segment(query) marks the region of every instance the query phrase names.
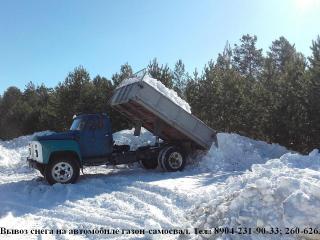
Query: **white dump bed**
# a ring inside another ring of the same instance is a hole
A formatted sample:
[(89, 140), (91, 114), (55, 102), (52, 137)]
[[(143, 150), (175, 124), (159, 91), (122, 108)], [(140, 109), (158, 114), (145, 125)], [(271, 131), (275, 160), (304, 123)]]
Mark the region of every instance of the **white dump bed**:
[(144, 81), (138, 81), (127, 85), (117, 88), (114, 93), (110, 101), (111, 106), (125, 115), (132, 121), (140, 124), (145, 128), (152, 132), (157, 136), (166, 141), (177, 142), (183, 141), (192, 143), (192, 145), (199, 149), (210, 149), (212, 143), (216, 143), (216, 132), (196, 117), (189, 113), (166, 96)]

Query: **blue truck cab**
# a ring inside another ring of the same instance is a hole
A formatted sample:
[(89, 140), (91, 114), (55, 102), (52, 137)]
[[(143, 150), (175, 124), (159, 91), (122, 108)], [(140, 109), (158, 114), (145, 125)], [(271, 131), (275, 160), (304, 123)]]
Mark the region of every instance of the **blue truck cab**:
[(113, 150), (113, 140), (110, 120), (106, 114), (83, 114), (75, 117), (73, 122), (70, 128), (70, 133), (74, 135), (80, 148), (81, 158), (83, 161), (94, 158), (105, 157), (111, 154)]
[(79, 169), (84, 166), (99, 165), (108, 161), (113, 152), (113, 140), (110, 120), (107, 114), (82, 114), (74, 117), (72, 125), (68, 131), (41, 136), (36, 136), (29, 144), (29, 152), (28, 161), (31, 166), (39, 170), (49, 183), (59, 182), (64, 183), (74, 182), (79, 177)]

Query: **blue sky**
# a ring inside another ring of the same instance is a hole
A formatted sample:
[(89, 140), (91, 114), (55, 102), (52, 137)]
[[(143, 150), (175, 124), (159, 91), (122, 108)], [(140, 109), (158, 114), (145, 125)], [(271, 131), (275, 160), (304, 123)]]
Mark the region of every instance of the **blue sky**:
[(83, 65), (90, 73), (92, 77), (98, 74), (108, 77), (119, 70), (121, 64), (128, 62), (136, 71), (147, 66), (152, 58), (157, 57), (160, 63), (167, 63), (172, 67), (177, 59), (182, 59), (190, 73), (196, 67), (200, 70), (208, 60), (216, 58), (218, 53), (222, 51), (227, 41), (231, 44), (237, 43), (242, 34), (256, 34), (258, 38), (258, 46), (266, 50), (270, 46), (271, 42), (281, 36), (285, 36), (291, 43), (295, 43), (297, 49), (309, 56), (311, 43), (320, 33), (320, 0), (182, 0), (64, 0), (47, 1), (41, 0), (1, 0), (0, 5), (0, 94), (9, 86), (14, 85), (22, 89), (30, 81), (52, 87), (56, 86), (59, 81), (63, 81), (67, 74), (79, 65)]

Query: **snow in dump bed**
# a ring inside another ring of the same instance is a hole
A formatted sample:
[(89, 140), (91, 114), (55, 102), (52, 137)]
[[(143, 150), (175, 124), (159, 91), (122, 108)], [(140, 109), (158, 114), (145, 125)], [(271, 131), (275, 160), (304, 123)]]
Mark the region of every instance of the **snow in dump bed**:
[(125, 79), (126, 80), (122, 81), (118, 88), (134, 83), (134, 82), (143, 81), (145, 82), (161, 93), (166, 96), (170, 99), (175, 103), (184, 109), (189, 113), (191, 113), (191, 108), (189, 104), (184, 100), (179, 97), (177, 93), (173, 90), (168, 88), (162, 83), (156, 79), (150, 77), (146, 75), (146, 76), (143, 77), (143, 79), (137, 77)]
[[(221, 226), (235, 227), (239, 226), (248, 227), (306, 227), (320, 228), (320, 154), (317, 149), (305, 156), (295, 153), (291, 153), (281, 146), (252, 140), (235, 134), (218, 133), (219, 148), (212, 147), (208, 154), (187, 167), (183, 172), (170, 173), (157, 170), (145, 170), (139, 167), (118, 166), (114, 167), (92, 167), (84, 169), (85, 174), (81, 175), (77, 184), (66, 185), (58, 184), (49, 186), (36, 170), (29, 169), (20, 158), (26, 151), (27, 142), (31, 137), (23, 137), (7, 142), (0, 142), (0, 227), (34, 229), (97, 229), (101, 228), (112, 229), (155, 229), (188, 228), (192, 232), (195, 227), (206, 228)], [(178, 239), (178, 235), (146, 235), (93, 235), (87, 234), (58, 236), (54, 235), (42, 235), (46, 239)], [(133, 149), (154, 141), (152, 134), (143, 129), (141, 138), (133, 136), (133, 130), (125, 130), (114, 134), (114, 139), (120, 144), (131, 144)], [(191, 234), (181, 239), (271, 239), (270, 235), (224, 235), (206, 236)], [(272, 239), (304, 239), (310, 236), (292, 235), (273, 235)], [(21, 239), (41, 239), (36, 235), (21, 235)], [(16, 239), (15, 236), (4, 236), (0, 235), (0, 239)]]
[(144, 128), (142, 127), (141, 129), (140, 136), (134, 136), (134, 128), (120, 131), (113, 134), (113, 139), (116, 145), (128, 145), (130, 146), (130, 150), (135, 150), (139, 147), (141, 146), (154, 145), (156, 140), (156, 137), (150, 132)]

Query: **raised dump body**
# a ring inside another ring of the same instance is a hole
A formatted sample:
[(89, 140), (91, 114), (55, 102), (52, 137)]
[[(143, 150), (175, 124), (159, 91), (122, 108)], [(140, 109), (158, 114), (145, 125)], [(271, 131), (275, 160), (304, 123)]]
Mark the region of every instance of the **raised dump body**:
[(140, 80), (116, 89), (110, 101), (111, 106), (126, 116), (132, 121), (142, 126), (147, 129), (155, 135), (158, 136), (166, 142), (190, 143), (193, 148), (207, 150), (210, 148), (213, 143), (217, 144), (216, 131), (212, 129), (196, 117), (189, 113), (166, 96), (144, 81)]

